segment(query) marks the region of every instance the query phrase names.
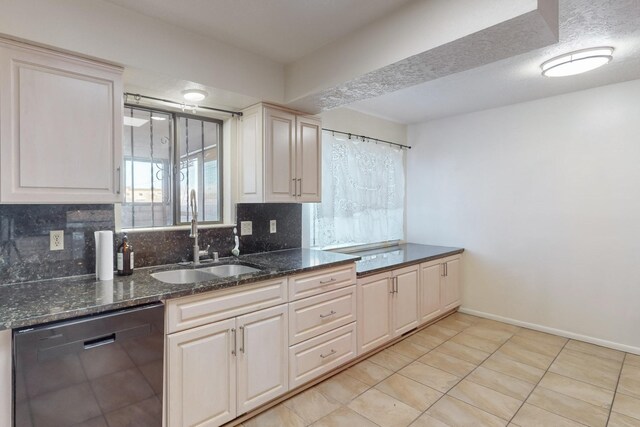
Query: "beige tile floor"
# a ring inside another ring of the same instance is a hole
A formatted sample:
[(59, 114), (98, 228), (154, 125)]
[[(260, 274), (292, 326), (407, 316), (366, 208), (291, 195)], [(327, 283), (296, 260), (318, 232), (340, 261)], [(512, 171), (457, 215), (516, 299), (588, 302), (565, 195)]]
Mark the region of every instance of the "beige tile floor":
[(460, 313), (456, 313), (440, 321), (244, 423), (244, 427), (321, 426), (371, 427), (492, 426), (640, 426), (640, 356), (614, 350)]

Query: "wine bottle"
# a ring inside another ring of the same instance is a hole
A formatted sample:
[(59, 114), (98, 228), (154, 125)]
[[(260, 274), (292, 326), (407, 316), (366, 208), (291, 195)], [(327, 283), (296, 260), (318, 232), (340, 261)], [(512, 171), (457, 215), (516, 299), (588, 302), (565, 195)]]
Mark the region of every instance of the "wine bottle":
[(134, 253), (132, 245), (129, 244), (127, 235), (124, 235), (122, 242), (118, 248), (117, 253), (117, 271), (118, 275), (130, 275), (133, 273), (134, 263)]

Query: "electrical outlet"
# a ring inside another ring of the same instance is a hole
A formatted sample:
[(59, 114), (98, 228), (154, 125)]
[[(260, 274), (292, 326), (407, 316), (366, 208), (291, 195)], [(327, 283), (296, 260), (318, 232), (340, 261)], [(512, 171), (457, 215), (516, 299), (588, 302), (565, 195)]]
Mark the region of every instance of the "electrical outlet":
[(241, 224), (240, 236), (252, 235), (252, 221), (241, 221), (240, 226)]
[(276, 233), (276, 220), (270, 220), (270, 233)]
[(64, 231), (62, 230), (57, 230), (53, 231), (50, 231), (50, 250), (52, 251), (63, 250), (64, 248)]

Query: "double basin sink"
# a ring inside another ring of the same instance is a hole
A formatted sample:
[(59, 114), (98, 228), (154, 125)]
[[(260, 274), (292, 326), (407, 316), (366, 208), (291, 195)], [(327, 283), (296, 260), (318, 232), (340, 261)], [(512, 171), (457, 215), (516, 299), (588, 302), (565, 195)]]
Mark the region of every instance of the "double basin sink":
[(210, 267), (194, 269), (184, 269), (165, 271), (153, 273), (150, 275), (156, 279), (163, 282), (173, 284), (183, 284), (207, 281), (222, 278), (236, 276), (260, 271), (260, 269), (245, 265), (239, 264), (223, 264)]

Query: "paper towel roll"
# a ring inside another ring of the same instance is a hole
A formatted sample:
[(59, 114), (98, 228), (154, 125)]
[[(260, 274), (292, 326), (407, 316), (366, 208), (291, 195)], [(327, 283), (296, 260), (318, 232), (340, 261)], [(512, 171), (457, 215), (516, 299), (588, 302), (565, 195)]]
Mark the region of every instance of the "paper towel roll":
[(96, 278), (102, 281), (113, 280), (113, 231), (95, 231), (94, 235), (96, 242)]

